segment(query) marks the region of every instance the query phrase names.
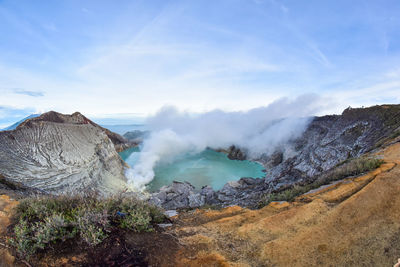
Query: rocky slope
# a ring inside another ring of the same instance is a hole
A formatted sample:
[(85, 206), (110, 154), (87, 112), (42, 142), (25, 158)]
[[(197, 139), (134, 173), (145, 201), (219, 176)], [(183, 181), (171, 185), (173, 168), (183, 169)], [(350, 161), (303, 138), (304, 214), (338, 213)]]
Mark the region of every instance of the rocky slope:
[[(265, 179), (242, 178), (241, 180), (228, 183), (220, 190), (215, 192), (208, 186), (197, 192), (189, 183), (175, 183), (168, 187), (163, 188), (159, 193), (153, 194), (151, 201), (166, 208), (196, 207), (206, 204), (228, 206), (234, 204), (249, 207), (256, 207), (262, 195), (271, 192), (277, 192), (293, 185), (308, 183), (318, 179), (321, 174), (350, 158), (359, 156), (377, 147), (386, 139), (400, 134), (400, 105), (384, 105), (365, 108), (347, 109), (340, 115), (333, 115), (313, 118), (306, 130), (301, 137), (286, 144), (282, 144), (281, 149), (270, 155), (265, 155), (255, 160), (263, 164), (267, 170)], [(227, 152), (232, 159), (244, 159), (246, 153), (233, 146)]]
[(300, 182), (309, 180), (323, 172), (333, 167), (342, 161), (352, 157), (357, 157), (375, 148), (379, 141), (400, 132), (400, 105), (384, 105), (365, 108), (347, 109), (340, 115), (316, 117), (312, 120), (302, 137), (283, 147), (280, 151), (276, 151), (273, 155), (263, 157), (259, 160), (267, 167), (266, 183), (272, 183), (274, 188), (278, 188), (282, 185), (294, 182)]
[(175, 226), (169, 230), (171, 234), (179, 237), (179, 241), (183, 246), (177, 256), (176, 266), (393, 266), (400, 257), (400, 187), (400, 138), (398, 138), (382, 150), (376, 152), (374, 156), (383, 158), (387, 162), (379, 168), (363, 176), (347, 178), (331, 185), (322, 187), (299, 197), (293, 202), (273, 202), (260, 210), (250, 210), (235, 206), (218, 211), (197, 210), (189, 213), (182, 213), (175, 221)]
[(104, 194), (114, 192), (125, 188), (124, 163), (118, 155), (117, 151), (129, 146), (131, 144), (122, 137), (103, 128), (94, 123), (78, 112), (71, 115), (65, 115), (54, 112), (48, 112), (38, 117), (26, 120), (13, 131), (0, 132), (0, 176), (4, 176), (8, 181), (20, 183), (26, 186), (52, 193), (76, 193), (90, 190), (94, 190)]

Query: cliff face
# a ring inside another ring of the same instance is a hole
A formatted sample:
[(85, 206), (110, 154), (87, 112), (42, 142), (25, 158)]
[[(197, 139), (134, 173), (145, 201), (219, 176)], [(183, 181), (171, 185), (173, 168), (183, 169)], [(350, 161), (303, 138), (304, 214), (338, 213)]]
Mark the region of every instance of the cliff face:
[(294, 182), (307, 182), (325, 171), (330, 169), (339, 163), (351, 157), (357, 157), (370, 150), (376, 147), (379, 142), (384, 140), (393, 134), (400, 133), (400, 105), (384, 105), (365, 108), (347, 109), (340, 115), (316, 117), (312, 120), (302, 137), (282, 147), (282, 149), (269, 156), (265, 156), (259, 159), (265, 166), (267, 171), (265, 182), (269, 184), (275, 189)]
[(9, 180), (52, 193), (78, 193), (84, 190), (95, 190), (105, 194), (125, 189), (124, 164), (115, 149), (127, 144), (123, 138), (95, 124), (79, 113), (75, 113), (71, 115), (65, 115), (54, 112), (48, 112), (39, 117), (27, 120), (12, 131), (0, 132), (0, 174)]

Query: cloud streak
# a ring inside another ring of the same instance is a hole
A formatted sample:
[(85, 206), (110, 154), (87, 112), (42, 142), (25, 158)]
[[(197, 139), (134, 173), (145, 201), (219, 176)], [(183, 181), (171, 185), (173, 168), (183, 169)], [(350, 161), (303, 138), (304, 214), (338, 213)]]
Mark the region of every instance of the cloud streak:
[(14, 94), (18, 94), (23, 95), (34, 97), (43, 97), (45, 94), (43, 92), (39, 91), (32, 91), (19, 88), (15, 88), (12, 90)]

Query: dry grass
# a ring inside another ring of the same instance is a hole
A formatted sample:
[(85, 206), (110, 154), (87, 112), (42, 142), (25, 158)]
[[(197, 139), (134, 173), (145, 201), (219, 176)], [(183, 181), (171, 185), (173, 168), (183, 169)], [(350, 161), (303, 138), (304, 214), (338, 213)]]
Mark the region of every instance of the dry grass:
[(366, 157), (359, 158), (348, 160), (340, 164), (331, 170), (317, 177), (314, 182), (306, 184), (296, 184), (291, 187), (281, 191), (268, 194), (264, 195), (262, 199), (259, 204), (260, 208), (267, 205), (273, 201), (293, 201), (295, 198), (312, 190), (328, 184), (332, 182), (340, 180), (348, 177), (355, 176), (368, 172), (380, 167), (384, 162), (383, 160), (374, 158)]

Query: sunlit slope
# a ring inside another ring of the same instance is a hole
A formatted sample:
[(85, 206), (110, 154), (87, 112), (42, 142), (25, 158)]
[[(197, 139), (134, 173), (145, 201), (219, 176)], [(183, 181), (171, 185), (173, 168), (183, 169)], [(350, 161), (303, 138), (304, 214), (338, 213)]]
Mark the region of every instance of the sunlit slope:
[(400, 256), (400, 143), (395, 143), (379, 153), (386, 162), (379, 169), (360, 177), (344, 180), (334, 185), (323, 188), (311, 194), (300, 196), (295, 203), (272, 203), (260, 210), (250, 210), (233, 207), (220, 211), (198, 212), (190, 218), (182, 218), (184, 227), (174, 229), (180, 237), (180, 241), (186, 245), (179, 256), (181, 266), (392, 266)]

